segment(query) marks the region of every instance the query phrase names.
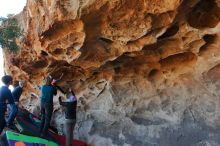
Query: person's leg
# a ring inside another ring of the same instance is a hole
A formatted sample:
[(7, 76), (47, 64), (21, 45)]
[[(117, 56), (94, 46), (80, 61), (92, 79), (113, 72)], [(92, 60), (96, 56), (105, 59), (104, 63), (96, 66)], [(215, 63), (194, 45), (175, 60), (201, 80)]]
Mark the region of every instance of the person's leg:
[(9, 116), (7, 120), (7, 126), (9, 126), (13, 125), (13, 122), (17, 114), (18, 110), (17, 106), (15, 104), (11, 104), (13, 105), (10, 105), (10, 110), (11, 108)]
[(64, 124), (65, 130), (66, 142), (66, 146), (70, 146), (70, 141), (69, 143), (70, 139), (70, 125), (68, 119), (65, 119), (65, 126)]
[(41, 103), (41, 119), (40, 128), (40, 132), (41, 134), (45, 123), (45, 110), (44, 105), (45, 104)]
[(71, 146), (72, 145), (73, 137), (73, 132), (75, 124), (75, 120), (70, 119), (66, 119), (65, 122), (65, 130), (66, 142), (66, 146)]
[(0, 136), (6, 124), (5, 117), (4, 116), (4, 112), (0, 111), (1, 112), (0, 115)]
[(42, 132), (42, 133), (45, 137), (47, 134), (51, 119), (53, 111), (53, 105), (49, 104), (45, 104), (45, 121), (44, 126)]
[(70, 127), (70, 131), (71, 129), (70, 134), (70, 141), (69, 139), (70, 143), (70, 146), (72, 146), (72, 142), (74, 138), (73, 131), (74, 133), (75, 121), (76, 120), (72, 121), (71, 120)]

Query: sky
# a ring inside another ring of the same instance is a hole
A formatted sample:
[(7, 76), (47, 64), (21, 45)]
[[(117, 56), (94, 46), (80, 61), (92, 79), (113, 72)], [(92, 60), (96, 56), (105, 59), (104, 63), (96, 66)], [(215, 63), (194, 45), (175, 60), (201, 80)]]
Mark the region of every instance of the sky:
[(23, 10), (23, 8), (26, 4), (26, 0), (0, 0), (0, 16), (7, 17), (8, 14), (17, 14)]
[[(8, 14), (17, 14), (21, 12), (26, 4), (26, 0), (0, 0), (0, 17), (7, 17)], [(2, 50), (0, 47), (0, 78), (4, 75), (3, 64), (4, 63), (3, 60)], [(0, 85), (2, 85), (2, 82), (0, 82)]]

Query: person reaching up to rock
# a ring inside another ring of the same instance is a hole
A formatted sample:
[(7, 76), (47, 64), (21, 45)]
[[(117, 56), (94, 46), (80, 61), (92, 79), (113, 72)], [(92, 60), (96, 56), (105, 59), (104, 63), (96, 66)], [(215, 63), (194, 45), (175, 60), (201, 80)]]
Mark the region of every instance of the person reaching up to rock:
[(20, 97), (23, 91), (23, 86), (24, 88), (25, 82), (23, 81), (19, 81), (19, 85), (13, 89), (12, 94), (15, 104), (13, 104), (13, 106), (11, 108), (11, 112), (7, 121), (7, 126), (9, 127), (13, 126), (13, 122), (18, 112), (18, 108), (19, 102)]
[(64, 103), (61, 98), (60, 96), (59, 98), (59, 100), (60, 106), (61, 104), (64, 108), (65, 112), (65, 128), (66, 142), (66, 146), (72, 146), (73, 136), (73, 131), (75, 126), (76, 120), (76, 111), (77, 103), (77, 99), (75, 95), (75, 94), (71, 88), (69, 88), (67, 94), (67, 99)]
[(57, 90), (61, 91), (64, 95), (65, 93), (60, 86), (57, 85), (57, 81), (58, 82), (62, 79), (63, 75), (63, 72), (60, 77), (57, 79), (52, 78), (52, 76), (48, 76), (52, 79), (51, 85), (52, 85), (57, 88)]
[(45, 138), (47, 135), (48, 130), (50, 123), (53, 111), (53, 96), (57, 94), (57, 89), (53, 86), (51, 85), (52, 79), (51, 77), (47, 76), (45, 79), (45, 83), (41, 88), (40, 101), (41, 99), (41, 120), (40, 129), (41, 137)]
[(13, 98), (12, 94), (8, 87), (12, 84), (12, 77), (8, 75), (6, 75), (2, 77), (2, 81), (4, 85), (0, 88), (0, 134), (1, 134), (6, 124), (5, 118), (5, 114), (7, 110), (7, 106), (6, 105), (7, 103), (11, 105), (9, 106), (13, 106), (15, 104)]

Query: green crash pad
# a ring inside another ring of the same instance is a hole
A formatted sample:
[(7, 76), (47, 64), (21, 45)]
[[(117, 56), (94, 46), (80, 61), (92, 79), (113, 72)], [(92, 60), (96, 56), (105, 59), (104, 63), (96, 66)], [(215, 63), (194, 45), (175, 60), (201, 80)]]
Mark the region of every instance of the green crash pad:
[(42, 146), (57, 146), (59, 145), (51, 141), (46, 140), (41, 138), (29, 136), (17, 133), (10, 131), (6, 131), (6, 138), (9, 145), (9, 146), (13, 146), (16, 142), (22, 142), (27, 146), (37, 145)]

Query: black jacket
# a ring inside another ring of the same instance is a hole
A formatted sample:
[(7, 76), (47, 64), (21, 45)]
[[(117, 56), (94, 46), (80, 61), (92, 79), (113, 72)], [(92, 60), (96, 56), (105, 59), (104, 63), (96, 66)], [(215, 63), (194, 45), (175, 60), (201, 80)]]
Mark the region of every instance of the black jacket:
[(23, 90), (22, 87), (18, 86), (17, 87), (16, 86), (12, 92), (13, 97), (15, 102), (19, 102), (19, 99), (21, 95)]
[(73, 102), (63, 102), (61, 99), (61, 97), (59, 97), (59, 101), (60, 105), (62, 105), (64, 107), (65, 113), (65, 118), (68, 119), (76, 119), (76, 114), (77, 100)]

